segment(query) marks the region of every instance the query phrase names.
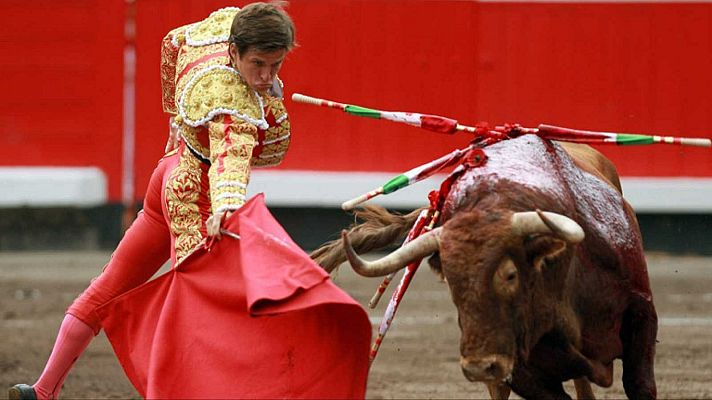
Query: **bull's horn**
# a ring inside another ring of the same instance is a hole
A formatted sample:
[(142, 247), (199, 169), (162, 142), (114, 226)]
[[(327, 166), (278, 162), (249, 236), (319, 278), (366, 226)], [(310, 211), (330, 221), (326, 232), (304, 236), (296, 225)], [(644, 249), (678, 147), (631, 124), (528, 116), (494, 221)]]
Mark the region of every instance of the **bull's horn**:
[(516, 235), (522, 236), (539, 233), (552, 233), (569, 243), (576, 243), (581, 242), (584, 238), (584, 232), (580, 225), (573, 220), (565, 216), (556, 213), (537, 211), (531, 211), (529, 212), (518, 212), (513, 214), (511, 218), (512, 231)]
[(439, 239), (442, 228), (439, 227), (407, 243), (395, 251), (380, 259), (372, 262), (366, 261), (357, 255), (351, 244), (346, 231), (342, 231), (342, 235), (344, 246), (348, 260), (355, 272), (362, 276), (373, 277), (384, 276), (403, 268), (411, 262), (424, 257), (438, 250), (439, 246)]

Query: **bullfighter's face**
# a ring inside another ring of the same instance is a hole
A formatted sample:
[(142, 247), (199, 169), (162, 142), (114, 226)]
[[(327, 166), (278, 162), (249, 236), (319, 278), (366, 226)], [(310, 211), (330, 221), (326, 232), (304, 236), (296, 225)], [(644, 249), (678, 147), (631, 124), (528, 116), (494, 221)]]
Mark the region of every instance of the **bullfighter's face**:
[(230, 55), (234, 68), (237, 69), (250, 88), (260, 93), (266, 93), (270, 90), (288, 52), (288, 50), (284, 49), (268, 52), (264, 52), (253, 48), (249, 48), (243, 54), (239, 54), (234, 44), (230, 44)]

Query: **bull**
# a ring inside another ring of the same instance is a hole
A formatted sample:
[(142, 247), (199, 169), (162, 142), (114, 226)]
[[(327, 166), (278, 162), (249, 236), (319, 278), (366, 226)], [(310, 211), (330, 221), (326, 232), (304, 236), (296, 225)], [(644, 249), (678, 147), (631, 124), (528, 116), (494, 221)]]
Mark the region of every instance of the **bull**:
[(325, 245), (311, 255), (328, 271), (348, 258), (356, 272), (365, 276), (382, 276), (401, 269), (410, 262), (432, 254), (429, 260), (432, 269), (446, 280), (457, 311), (460, 330), (460, 365), (467, 380), (486, 383), (492, 398), (507, 398), (511, 390), (525, 398), (569, 398), (561, 383), (572, 378), (579, 398), (593, 397), (589, 381), (606, 388), (613, 384), (613, 360), (622, 358), (624, 391), (629, 398), (656, 398), (654, 363), (657, 322), (639, 228), (634, 212), (623, 197), (617, 173), (611, 162), (588, 146), (547, 141), (531, 134), (486, 147), (487, 162), (481, 167), (469, 169), (455, 180), (443, 206), (441, 225), (379, 260), (367, 263), (356, 254), (394, 244), (411, 226), (419, 210), (402, 217), (372, 206), (360, 214), (367, 221), (342, 234), (342, 238)]

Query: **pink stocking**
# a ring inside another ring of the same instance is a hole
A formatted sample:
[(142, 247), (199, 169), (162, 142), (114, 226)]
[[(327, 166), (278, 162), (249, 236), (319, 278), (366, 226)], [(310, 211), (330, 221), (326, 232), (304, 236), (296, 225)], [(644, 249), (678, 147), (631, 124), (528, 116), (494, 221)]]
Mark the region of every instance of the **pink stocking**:
[(38, 380), (33, 386), (38, 399), (56, 399), (59, 395), (62, 385), (72, 366), (95, 336), (94, 332), (90, 326), (70, 314), (67, 314), (61, 324), (57, 338), (52, 352), (43, 372)]

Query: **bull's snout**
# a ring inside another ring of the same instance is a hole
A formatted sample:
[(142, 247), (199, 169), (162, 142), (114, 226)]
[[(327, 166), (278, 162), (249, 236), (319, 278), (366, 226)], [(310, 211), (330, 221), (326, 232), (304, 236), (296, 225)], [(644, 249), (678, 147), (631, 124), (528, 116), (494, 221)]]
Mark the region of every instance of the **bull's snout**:
[(502, 355), (493, 355), (475, 359), (468, 357), (461, 357), (460, 362), (463, 373), (469, 381), (504, 381), (510, 377), (513, 367), (513, 360), (509, 357)]

